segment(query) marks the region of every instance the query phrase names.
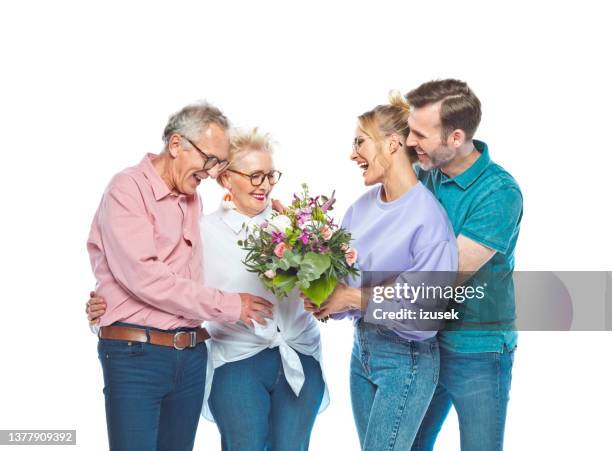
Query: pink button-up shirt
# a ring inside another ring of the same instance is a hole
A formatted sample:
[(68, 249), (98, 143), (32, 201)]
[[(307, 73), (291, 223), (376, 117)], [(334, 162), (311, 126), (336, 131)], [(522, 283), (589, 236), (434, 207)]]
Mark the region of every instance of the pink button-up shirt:
[(115, 176), (107, 187), (93, 221), (87, 245), (91, 263), (97, 281), (96, 294), (106, 299), (107, 309), (100, 322), (101, 327), (120, 321), (163, 329), (198, 326), (205, 320), (236, 322), (239, 318), (241, 306), (239, 295), (203, 286), (202, 247), (199, 229), (199, 220), (202, 213), (200, 197), (196, 194), (190, 196), (173, 194), (155, 170), (151, 162), (156, 156), (148, 153), (139, 165), (126, 169)]

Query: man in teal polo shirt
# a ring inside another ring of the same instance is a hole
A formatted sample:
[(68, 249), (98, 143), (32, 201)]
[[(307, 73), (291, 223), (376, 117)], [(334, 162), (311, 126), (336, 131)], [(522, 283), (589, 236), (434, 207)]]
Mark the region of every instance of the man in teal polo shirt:
[(419, 162), (418, 177), (436, 196), (447, 211), (457, 237), (461, 282), (466, 286), (485, 286), (485, 298), (478, 301), (467, 301), (455, 307), (460, 311), (462, 323), (450, 325), (438, 334), (440, 346), (440, 372), (438, 385), (414, 443), (412, 451), (433, 450), (434, 443), (451, 406), (455, 406), (459, 420), (462, 451), (494, 451), (503, 449), (503, 439), (514, 353), (518, 337), (514, 327), (515, 311), (514, 288), (512, 281), (514, 255), (522, 214), (522, 195), (516, 182), (508, 172), (491, 161), (487, 144), (472, 139), (481, 119), (481, 103), (465, 82), (449, 79), (425, 83), (406, 95), (411, 107), (409, 122), (411, 131), (406, 144), (415, 151)]

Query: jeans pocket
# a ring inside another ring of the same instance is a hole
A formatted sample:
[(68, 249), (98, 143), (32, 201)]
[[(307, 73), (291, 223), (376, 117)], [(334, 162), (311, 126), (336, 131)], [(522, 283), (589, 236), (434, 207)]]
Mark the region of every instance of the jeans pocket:
[(413, 340), (403, 337), (399, 335), (392, 329), (382, 326), (377, 326), (376, 331), (377, 335), (383, 337), (387, 340), (393, 342), (402, 344), (407, 346), (413, 349)]
[(378, 326), (376, 329), (377, 334), (386, 338), (389, 338), (393, 340), (400, 339), (402, 338), (394, 332), (394, 331), (388, 328), (382, 326)]
[(116, 340), (100, 339), (98, 343), (98, 355), (100, 359), (110, 360), (110, 359), (135, 357), (144, 355), (145, 350), (144, 343), (131, 341)]

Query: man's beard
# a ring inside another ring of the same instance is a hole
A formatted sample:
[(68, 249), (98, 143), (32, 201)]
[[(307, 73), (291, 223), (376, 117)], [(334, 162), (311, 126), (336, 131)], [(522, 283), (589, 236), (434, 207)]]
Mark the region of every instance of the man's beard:
[(429, 169), (434, 168), (440, 169), (442, 167), (446, 165), (453, 160), (455, 156), (455, 152), (451, 149), (447, 147), (439, 147), (435, 152), (430, 155), (428, 155), (429, 159)]

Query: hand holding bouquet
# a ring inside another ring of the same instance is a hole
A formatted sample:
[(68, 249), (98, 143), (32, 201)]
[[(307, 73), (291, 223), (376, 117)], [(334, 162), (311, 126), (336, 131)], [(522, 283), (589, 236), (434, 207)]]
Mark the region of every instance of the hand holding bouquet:
[(310, 197), (307, 185), (302, 184), (303, 192), (301, 196), (294, 194), (293, 203), (283, 212), (275, 212), (269, 220), (248, 230), (246, 238), (237, 243), (248, 252), (243, 262), (249, 271), (257, 273), (264, 286), (280, 299), (285, 298), (296, 287), (318, 307), (330, 296), (339, 281), (350, 275), (354, 277), (359, 271), (354, 267), (357, 257), (356, 249), (350, 247), (351, 235), (345, 230), (337, 226), (328, 215), (335, 201), (334, 194), (329, 198), (325, 196)]

